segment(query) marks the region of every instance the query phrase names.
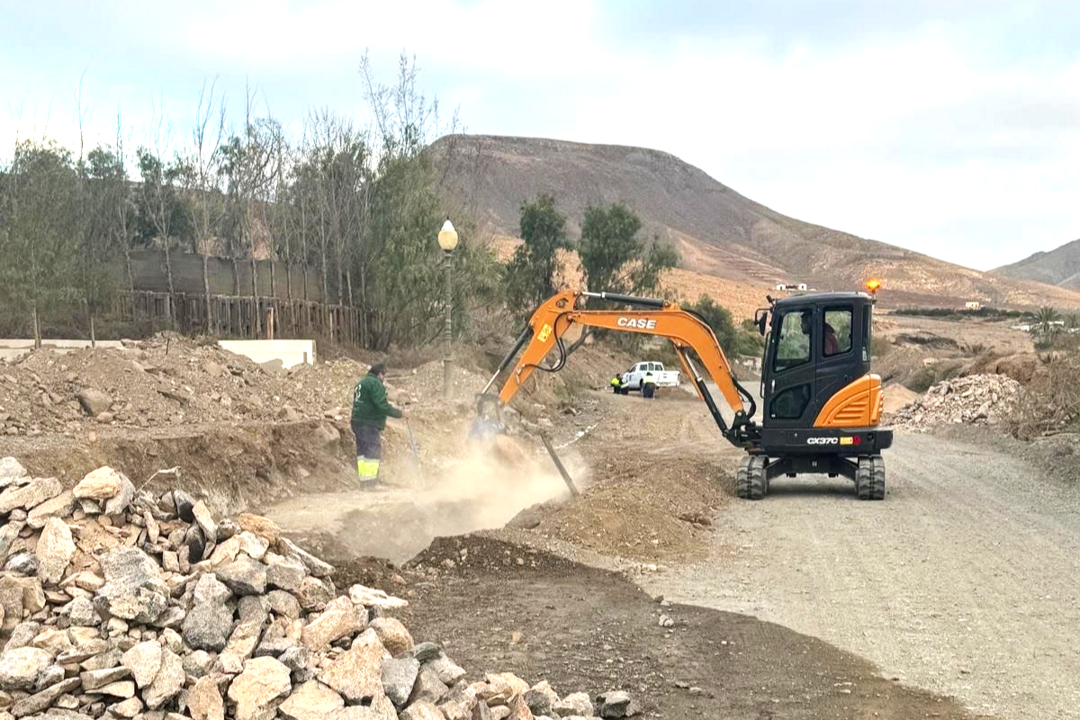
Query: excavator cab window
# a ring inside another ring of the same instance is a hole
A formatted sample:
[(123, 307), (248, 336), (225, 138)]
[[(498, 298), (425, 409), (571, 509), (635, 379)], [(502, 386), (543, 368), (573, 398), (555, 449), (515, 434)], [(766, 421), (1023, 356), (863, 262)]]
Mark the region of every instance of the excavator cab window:
[(872, 305), (866, 305), (863, 310), (862, 316), (863, 322), (863, 330), (862, 337), (863, 341), (861, 346), (862, 362), (869, 362), (872, 349), (871, 344), (871, 332), (872, 324), (871, 320), (872, 310)]
[(780, 420), (797, 420), (802, 416), (811, 399), (811, 386), (808, 382), (784, 390), (778, 393), (771, 403), (769, 413), (770, 418)]
[(781, 317), (779, 335), (773, 367), (774, 371), (779, 372), (787, 370), (809, 362), (811, 358), (811, 342), (813, 319), (813, 310), (808, 309), (786, 313)]
[(823, 357), (831, 357), (849, 352), (852, 346), (852, 316), (853, 312), (851, 306), (826, 308), (824, 313), (823, 352)]

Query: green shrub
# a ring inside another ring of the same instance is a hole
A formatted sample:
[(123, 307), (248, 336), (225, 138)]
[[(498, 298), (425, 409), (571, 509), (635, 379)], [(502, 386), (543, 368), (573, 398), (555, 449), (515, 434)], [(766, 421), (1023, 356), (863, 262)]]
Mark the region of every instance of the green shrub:
[(891, 353), (895, 346), (887, 338), (871, 335), (871, 356), (879, 358), (884, 357), (890, 353)]

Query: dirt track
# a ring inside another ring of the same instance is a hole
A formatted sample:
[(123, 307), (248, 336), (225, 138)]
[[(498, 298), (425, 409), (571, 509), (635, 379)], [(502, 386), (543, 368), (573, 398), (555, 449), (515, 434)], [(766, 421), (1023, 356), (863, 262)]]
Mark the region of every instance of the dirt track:
[(784, 480), (775, 483), (771, 494), (763, 503), (740, 503), (720, 518), (707, 561), (646, 579), (648, 588), (679, 602), (750, 614), (832, 643), (870, 659), (886, 674), (934, 691), (955, 696), (976, 711), (1016, 718), (1080, 718), (1080, 653), (1076, 630), (1080, 616), (1080, 520), (1076, 490), (1056, 486), (1020, 461), (994, 450), (923, 435), (902, 434), (888, 455), (890, 492), (886, 503), (857, 502), (846, 480)]

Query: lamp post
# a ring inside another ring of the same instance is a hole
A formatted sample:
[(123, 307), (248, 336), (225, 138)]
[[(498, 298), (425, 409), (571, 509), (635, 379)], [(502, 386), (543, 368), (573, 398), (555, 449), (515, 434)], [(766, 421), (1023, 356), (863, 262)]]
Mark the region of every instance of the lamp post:
[(451, 222), (448, 218), (438, 234), (438, 243), (444, 254), (445, 259), (446, 293), (445, 331), (444, 331), (446, 346), (443, 367), (444, 372), (443, 389), (443, 399), (448, 399), (450, 395), (452, 352), (452, 255), (458, 243), (458, 235)]

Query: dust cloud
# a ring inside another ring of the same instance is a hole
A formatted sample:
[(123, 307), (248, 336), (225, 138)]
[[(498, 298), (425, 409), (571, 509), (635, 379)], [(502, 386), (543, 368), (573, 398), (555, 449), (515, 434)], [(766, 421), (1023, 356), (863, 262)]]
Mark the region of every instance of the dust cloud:
[[(426, 478), (428, 484), (425, 490), (419, 492), (415, 501), (419, 504), (437, 507), (466, 502), (471, 506), (467, 514), (470, 530), (502, 527), (523, 509), (550, 500), (569, 497), (570, 492), (544, 448), (531, 448), (511, 437), (499, 436), (486, 443), (468, 443), (465, 454), (453, 460), (434, 477)], [(578, 490), (588, 487), (590, 476), (587, 465), (578, 452), (560, 451), (560, 457)]]
[[(354, 491), (293, 498), (270, 509), (268, 515), (289, 531), (310, 538), (329, 559), (368, 556), (382, 557), (401, 564), (425, 548), (434, 538), (502, 527), (522, 510), (536, 504), (567, 499), (571, 493), (540, 443), (500, 435), (487, 442), (460, 442), (452, 455), (423, 456), (419, 468), (414, 462), (387, 475), (388, 488), (382, 491)], [(559, 451), (559, 456), (579, 491), (590, 483), (589, 468), (578, 452), (572, 448)]]

